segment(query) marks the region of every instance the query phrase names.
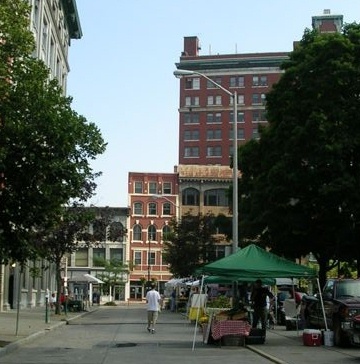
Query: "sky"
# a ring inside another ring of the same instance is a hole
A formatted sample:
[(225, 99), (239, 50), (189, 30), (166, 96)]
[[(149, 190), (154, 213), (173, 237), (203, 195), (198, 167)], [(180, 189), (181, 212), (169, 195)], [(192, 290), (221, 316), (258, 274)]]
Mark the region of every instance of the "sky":
[(83, 36), (78, 40), (72, 40), (69, 52), (70, 73), (68, 77), (67, 94), (73, 98), (72, 108), (78, 113), (97, 125), (104, 139), (108, 144), (105, 152), (90, 164), (95, 171), (102, 171), (102, 176), (96, 180), (98, 186), (95, 196), (88, 202), (97, 206), (128, 207), (128, 172), (150, 172), (173, 173), (178, 161), (178, 128), (179, 80), (172, 75), (183, 49), (183, 39), (187, 36), (198, 36), (201, 47), (200, 55), (291, 51), (294, 40), (300, 40), (306, 28), (311, 28), (312, 16), (323, 14), (324, 9), (330, 9), (331, 13), (344, 15), (344, 23), (360, 22), (360, 0), (259, 0), (255, 1), (227, 0), (76, 0)]

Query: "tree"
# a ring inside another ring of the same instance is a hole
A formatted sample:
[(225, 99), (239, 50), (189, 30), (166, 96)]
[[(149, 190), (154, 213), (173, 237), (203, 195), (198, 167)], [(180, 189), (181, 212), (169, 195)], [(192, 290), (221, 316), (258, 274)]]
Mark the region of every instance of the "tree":
[(128, 274), (129, 270), (128, 266), (118, 259), (113, 259), (109, 260), (103, 259), (98, 259), (95, 265), (104, 267), (104, 271), (98, 274), (96, 276), (104, 282), (102, 289), (110, 296), (112, 295), (112, 291), (115, 296), (115, 286), (125, 285), (126, 280), (123, 276)]
[(61, 271), (63, 259), (65, 259), (79, 247), (79, 241), (84, 246), (88, 247), (92, 244), (96, 243), (96, 237), (93, 233), (89, 232), (89, 224), (94, 221), (95, 217), (94, 210), (75, 203), (70, 207), (64, 208), (61, 217), (49, 229), (37, 231), (36, 248), (37, 254), (42, 257), (55, 264), (57, 292), (57, 297), (56, 314), (60, 314), (60, 298), (62, 283)]
[(165, 242), (164, 257), (165, 261), (170, 265), (170, 272), (177, 277), (187, 277), (193, 275), (198, 267), (211, 261), (215, 260), (215, 240), (213, 236), (217, 231), (216, 228), (214, 215), (209, 213), (205, 215), (201, 214), (194, 216), (190, 213), (186, 213), (179, 222), (175, 219), (170, 221), (171, 232), (164, 238)]
[(284, 73), (280, 80), (267, 95), (267, 112), (268, 126), (260, 130), (261, 140), (249, 142), (239, 150), (239, 167), (243, 174), (239, 185), (240, 205), (240, 235), (246, 240), (256, 241), (260, 244), (269, 246), (276, 252), (295, 258), (312, 252), (318, 260), (320, 281), (324, 282), (330, 261), (345, 260), (355, 257), (359, 258), (358, 233), (360, 214), (360, 126), (358, 119), (360, 108), (360, 85), (357, 81), (360, 75), (360, 27), (356, 24), (344, 26), (343, 33), (321, 34), (316, 31), (305, 31), (303, 38), (290, 55), (289, 61), (283, 64)]
[[(36, 249), (37, 253), (42, 257), (55, 264), (57, 288), (57, 304), (56, 313), (60, 314), (60, 296), (62, 289), (62, 281), (61, 272), (63, 259), (67, 257), (81, 247), (86, 247), (86, 248), (98, 246), (106, 240), (117, 241), (125, 234), (124, 228), (119, 228), (117, 224), (113, 232), (107, 235), (106, 231), (111, 230), (112, 222), (115, 213), (111, 208), (85, 207), (81, 204), (73, 203), (71, 207), (64, 208), (61, 216), (52, 226), (48, 227), (44, 230), (37, 230)], [(110, 267), (112, 286), (118, 279), (119, 269), (125, 270), (123, 263), (113, 258), (111, 264), (103, 260), (99, 266)]]
[(5, 30), (1, 33), (0, 58), (7, 61), (6, 66), (0, 66), (2, 90), (6, 88), (5, 96), (0, 105), (0, 113), (2, 120), (0, 139), (0, 171), (4, 179), (0, 193), (0, 262), (12, 260), (22, 262), (37, 255), (36, 241), (39, 231), (45, 231), (56, 225), (63, 214), (63, 206), (69, 205), (71, 200), (85, 201), (93, 195), (96, 186), (95, 181), (99, 174), (92, 170), (89, 162), (105, 151), (106, 145), (97, 126), (76, 113), (71, 107), (71, 98), (65, 97), (56, 80), (49, 80), (49, 72), (45, 65), (31, 56), (33, 42), (28, 31), (28, 17), (26, 1), (16, 0), (12, 1), (6, 0), (0, 6), (1, 22)]

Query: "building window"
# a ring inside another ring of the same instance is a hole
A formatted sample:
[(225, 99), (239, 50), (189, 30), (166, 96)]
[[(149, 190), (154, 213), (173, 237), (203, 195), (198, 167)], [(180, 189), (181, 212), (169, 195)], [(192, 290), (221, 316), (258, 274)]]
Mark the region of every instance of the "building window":
[(171, 215), (171, 204), (168, 202), (167, 202), (163, 204), (162, 214), (165, 215)]
[(148, 257), (148, 265), (155, 265), (155, 259), (156, 255), (155, 252), (154, 252), (150, 250), (150, 253), (149, 251), (147, 255)]
[(134, 225), (133, 230), (133, 240), (141, 241), (142, 239), (142, 229), (140, 225), (138, 224), (136, 225)]
[(199, 206), (199, 191), (194, 188), (186, 188), (182, 193), (182, 203), (183, 205), (194, 206)]
[(221, 106), (222, 104), (222, 96), (218, 95), (216, 96), (208, 96), (207, 99), (207, 105), (214, 105)]
[(149, 182), (149, 194), (153, 194), (151, 195), (157, 194), (157, 182)]
[(217, 123), (221, 123), (221, 112), (217, 112), (219, 113), (207, 113), (207, 117), (206, 121), (208, 124)]
[(171, 194), (172, 192), (172, 184), (169, 182), (164, 182), (163, 185), (163, 194)]
[(133, 209), (134, 215), (142, 215), (143, 213), (143, 203), (139, 202), (135, 202), (133, 205)]
[(148, 205), (148, 215), (157, 215), (157, 204), (153, 202), (150, 202)]
[(261, 76), (253, 76), (252, 81), (252, 86), (256, 87), (259, 86), (267, 86), (268, 84), (267, 80), (267, 76), (265, 75)]
[(192, 97), (188, 96), (186, 97), (185, 98), (185, 106), (199, 106), (199, 97), (197, 96)]
[(186, 158), (190, 158), (199, 157), (199, 147), (186, 147), (184, 150), (184, 157)]
[(154, 225), (150, 225), (148, 228), (148, 241), (156, 241), (156, 227)]
[[(237, 131), (237, 139), (243, 140), (244, 138), (245, 140), (245, 135), (244, 130), (243, 128), (238, 128)], [(232, 140), (233, 140), (234, 132), (235, 131), (231, 130), (229, 132), (229, 139)]]
[(123, 262), (123, 249), (121, 248), (110, 248), (110, 260), (113, 261), (119, 262)]
[(141, 265), (142, 261), (141, 256), (141, 251), (134, 251), (134, 264), (137, 265)]
[(253, 110), (252, 113), (252, 120), (253, 122), (257, 122), (266, 121), (266, 114), (265, 110)]
[[(211, 89), (218, 88), (214, 83), (209, 80), (207, 80), (207, 89)], [(221, 77), (208, 77), (216, 83), (220, 85), (221, 85), (222, 81)]]
[(199, 130), (185, 130), (184, 133), (184, 141), (199, 140)]
[(184, 119), (183, 119), (185, 124), (199, 124), (200, 120), (199, 118), (199, 114), (197, 113), (185, 113), (184, 115)]
[(260, 86), (267, 86), (268, 84), (267, 76), (263, 76), (265, 75), (261, 76), (260, 77)]
[(80, 267), (87, 267), (88, 265), (88, 249), (86, 248), (81, 248), (77, 250), (75, 254), (75, 266)]
[(267, 95), (263, 94), (254, 93), (252, 96), (252, 104), (255, 105), (260, 105), (258, 104), (265, 105), (266, 103), (266, 96)]
[[(245, 98), (243, 94), (238, 94), (237, 97), (237, 101), (238, 99), (237, 104), (240, 105), (244, 105), (245, 103)], [(230, 97), (230, 105), (233, 105), (233, 97)]]
[(140, 181), (135, 181), (134, 188), (134, 193), (143, 193), (143, 183)]
[(245, 80), (244, 76), (233, 76), (231, 77), (230, 78), (230, 87), (244, 87), (245, 85)]
[(205, 190), (204, 197), (204, 205), (207, 206), (229, 206), (229, 203), (227, 195), (227, 190), (225, 189), (214, 189), (206, 191)]
[(191, 90), (189, 89), (198, 90), (200, 89), (200, 78), (189, 78), (189, 77), (185, 79), (185, 89)]
[(105, 248), (93, 248), (93, 266), (100, 267), (98, 266), (103, 266), (103, 264), (105, 260)]
[[(245, 115), (243, 111), (238, 111), (237, 116), (237, 120), (238, 124), (240, 122), (245, 122), (245, 117), (244, 117)], [(230, 123), (233, 123), (234, 121), (234, 113), (232, 110), (230, 113)]]
[(252, 139), (259, 139), (260, 137), (259, 133), (258, 128), (253, 128), (252, 131)]
[(209, 129), (211, 130), (207, 130), (207, 140), (221, 140), (222, 138), (221, 129), (214, 129), (216, 130)]
[(164, 225), (163, 229), (162, 230), (162, 239), (163, 241), (167, 241), (169, 239), (171, 231), (171, 229), (168, 225)]
[(222, 151), (221, 146), (210, 146), (208, 147), (207, 148), (207, 157), (221, 157), (222, 153)]
[(114, 221), (110, 224), (109, 229), (109, 238), (111, 241), (122, 242), (124, 241), (124, 236), (127, 232), (122, 223), (118, 221)]

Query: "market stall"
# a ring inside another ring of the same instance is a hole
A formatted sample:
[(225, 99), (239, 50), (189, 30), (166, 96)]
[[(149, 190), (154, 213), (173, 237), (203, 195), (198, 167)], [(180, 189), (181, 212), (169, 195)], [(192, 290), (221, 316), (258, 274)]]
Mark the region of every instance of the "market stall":
[[(313, 278), (317, 277), (317, 272), (313, 269), (300, 265), (278, 256), (253, 244), (231, 255), (209, 264), (205, 265), (202, 269), (202, 274), (217, 276), (227, 278), (234, 281), (253, 281), (259, 278), (263, 280), (267, 279), (284, 278)], [(226, 322), (218, 325), (222, 328), (221, 335), (231, 334), (234, 326), (240, 326), (243, 324), (235, 324), (230, 322)], [(219, 330), (218, 328), (214, 336), (218, 335)]]

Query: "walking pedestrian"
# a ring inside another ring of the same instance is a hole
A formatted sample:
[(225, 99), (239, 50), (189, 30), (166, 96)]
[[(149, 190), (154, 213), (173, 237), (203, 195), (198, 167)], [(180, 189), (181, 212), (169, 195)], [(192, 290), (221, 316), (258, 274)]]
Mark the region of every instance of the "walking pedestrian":
[(147, 330), (153, 334), (155, 333), (155, 326), (158, 318), (160, 305), (161, 297), (159, 293), (155, 288), (155, 283), (151, 283), (151, 290), (148, 291), (146, 295), (147, 311), (147, 322), (148, 320)]

